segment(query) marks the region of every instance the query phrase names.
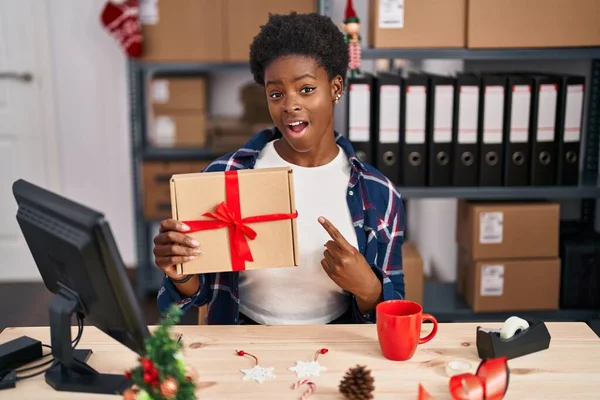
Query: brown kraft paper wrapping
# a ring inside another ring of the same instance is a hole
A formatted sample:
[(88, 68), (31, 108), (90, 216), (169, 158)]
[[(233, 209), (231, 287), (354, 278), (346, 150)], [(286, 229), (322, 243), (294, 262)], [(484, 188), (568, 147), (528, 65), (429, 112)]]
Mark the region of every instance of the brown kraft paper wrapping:
[[(171, 182), (172, 215), (174, 219), (194, 225), (193, 221), (217, 221), (205, 213), (215, 213), (218, 206), (224, 202), (228, 203), (226, 195), (226, 174), (232, 179), (237, 176), (237, 186), (239, 190), (239, 203), (242, 219), (275, 214), (288, 214), (296, 212), (294, 200), (293, 173), (291, 169), (286, 167), (254, 170), (246, 170), (222, 172), (209, 172), (173, 175)], [(248, 245), (253, 261), (244, 261), (242, 270), (298, 266), (298, 252), (296, 218), (288, 218), (279, 220), (262, 222), (250, 222), (243, 224), (256, 233), (256, 237), (252, 239), (247, 235), (243, 236)], [(235, 271), (235, 264), (231, 257), (230, 226), (194, 231), (186, 234), (197, 240), (203, 253), (193, 260), (178, 265), (178, 273), (187, 274)]]

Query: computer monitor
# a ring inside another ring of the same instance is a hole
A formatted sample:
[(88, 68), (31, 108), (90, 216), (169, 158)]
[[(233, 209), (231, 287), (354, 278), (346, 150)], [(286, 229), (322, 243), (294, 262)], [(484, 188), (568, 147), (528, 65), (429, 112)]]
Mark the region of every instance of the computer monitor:
[(45, 285), (55, 295), (49, 306), (49, 317), (52, 354), (56, 361), (45, 374), (45, 381), (56, 390), (61, 391), (112, 394), (122, 393), (132, 383), (122, 374), (102, 374), (85, 363), (86, 358), (73, 349), (71, 339), (71, 323), (73, 315), (83, 319), (138, 354), (142, 354), (144, 350), (144, 340), (149, 336), (149, 331), (131, 285), (109, 225), (103, 214), (21, 179), (13, 183), (13, 194), (18, 206), (17, 221)]

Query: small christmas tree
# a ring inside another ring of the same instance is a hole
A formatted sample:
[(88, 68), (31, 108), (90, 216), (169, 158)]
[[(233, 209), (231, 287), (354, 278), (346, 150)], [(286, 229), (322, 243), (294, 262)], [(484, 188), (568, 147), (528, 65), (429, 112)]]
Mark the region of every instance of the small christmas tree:
[(178, 306), (173, 304), (162, 319), (159, 326), (145, 341), (145, 354), (140, 357), (138, 366), (126, 372), (126, 376), (132, 380), (134, 386), (124, 392), (124, 399), (129, 400), (188, 400), (195, 399), (196, 378), (193, 370), (187, 370), (183, 361), (183, 343), (171, 337), (171, 328), (178, 323), (182, 312)]

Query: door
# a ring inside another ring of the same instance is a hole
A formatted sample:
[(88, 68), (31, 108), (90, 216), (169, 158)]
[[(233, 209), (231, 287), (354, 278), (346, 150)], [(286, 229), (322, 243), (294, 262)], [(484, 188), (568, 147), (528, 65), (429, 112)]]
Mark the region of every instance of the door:
[(57, 148), (54, 119), (50, 54), (50, 43), (47, 19), (47, 0), (0, 0), (0, 281), (25, 281), (40, 280), (39, 274), (16, 222), (16, 205), (12, 192), (12, 183), (20, 178), (54, 191), (59, 191)]

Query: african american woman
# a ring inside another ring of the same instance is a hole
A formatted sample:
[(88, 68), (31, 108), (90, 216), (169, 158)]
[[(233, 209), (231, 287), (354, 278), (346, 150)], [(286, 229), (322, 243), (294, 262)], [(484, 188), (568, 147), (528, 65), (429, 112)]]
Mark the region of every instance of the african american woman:
[(287, 15), (271, 15), (250, 46), (250, 68), (256, 82), (263, 86), (274, 127), (257, 133), (241, 148), (215, 160), (206, 168), (205, 172), (278, 167), (289, 167), (293, 170), (296, 208), (301, 211), (297, 218), (300, 267), (279, 268), (183, 276), (177, 273), (176, 265), (202, 256), (202, 245), (186, 235), (186, 225), (170, 218), (162, 221), (160, 231), (154, 239), (155, 264), (166, 274), (157, 298), (161, 312), (175, 301), (185, 310), (207, 304), (206, 324), (294, 324), (375, 323), (375, 306), (382, 301), (403, 298), (405, 291), (402, 264), (402, 250), (405, 216), (402, 200), (394, 184), (375, 168), (359, 160), (348, 140), (334, 130), (334, 113), (339, 100), (344, 94), (349, 61), (349, 51), (344, 35), (328, 16), (291, 13)]

